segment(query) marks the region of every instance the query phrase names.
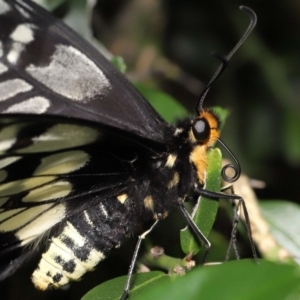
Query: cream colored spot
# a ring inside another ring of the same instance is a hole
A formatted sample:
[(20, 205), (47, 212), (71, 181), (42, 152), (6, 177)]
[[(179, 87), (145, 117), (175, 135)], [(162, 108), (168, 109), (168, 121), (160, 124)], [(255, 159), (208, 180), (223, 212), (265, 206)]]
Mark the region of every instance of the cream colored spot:
[(41, 205), (27, 210), (23, 212), (19, 215), (15, 217), (16, 221), (20, 221), (18, 217), (22, 218), (22, 222), (25, 224), (29, 221), (31, 222), (14, 234), (22, 241), (21, 245), (25, 245), (32, 241), (44, 233), (51, 228), (56, 224), (62, 221), (65, 216), (66, 212), (65, 205), (61, 204), (54, 206), (51, 204), (44, 204), (46, 205)]
[[(49, 287), (52, 286), (56, 288), (58, 288), (69, 283), (69, 280), (66, 275), (61, 272), (61, 271), (51, 264), (44, 259), (41, 259), (40, 263), (39, 261), (38, 269), (35, 270), (32, 275), (32, 281), (37, 289), (41, 290), (45, 290)], [(61, 275), (61, 278), (59, 282), (60, 283), (54, 282), (53, 277), (56, 275)]]
[(15, 29), (10, 36), (11, 39), (17, 42), (27, 44), (34, 40), (33, 31), (33, 27), (35, 27), (31, 24), (27, 24), (25, 23), (18, 25)]
[(28, 179), (24, 179), (10, 182), (1, 184), (0, 187), (0, 197), (2, 196), (6, 196), (11, 195), (34, 188), (36, 188), (42, 185), (52, 181), (55, 180), (55, 176), (46, 176), (44, 177), (33, 177)]
[(11, 148), (14, 143), (16, 142), (16, 138), (14, 138), (0, 142), (0, 151), (3, 152)]
[(17, 64), (18, 61), (22, 52), (25, 50), (25, 45), (19, 42), (13, 42), (11, 46), (11, 49), (7, 56), (7, 60), (12, 64)]
[(66, 124), (58, 124), (48, 129), (46, 133), (32, 139), (34, 143), (26, 148), (20, 149), (17, 152), (21, 153), (44, 152), (59, 150), (76, 147), (89, 144), (96, 141), (100, 134), (94, 129), (89, 127), (83, 126), (74, 125)]
[(178, 183), (180, 178), (178, 173), (176, 172), (175, 171), (173, 178), (168, 184), (168, 188), (170, 189), (176, 186), (177, 186)]
[(0, 169), (1, 169), (19, 160), (20, 158), (21, 160), (21, 157), (13, 156), (5, 158), (4, 158), (0, 160)]
[(54, 92), (79, 103), (85, 103), (94, 99), (99, 95), (105, 96), (109, 92), (111, 85), (108, 79), (99, 67), (89, 58), (82, 52), (71, 46), (56, 43), (56, 48), (48, 64), (29, 65), (26, 70), (29, 74)]
[(0, 1), (0, 15), (4, 15), (8, 13), (11, 9), (10, 5), (5, 2), (3, 1), (4, 0)]
[(144, 200), (144, 204), (145, 208), (153, 211), (154, 209), (154, 202), (152, 197), (151, 196), (147, 196)]
[(170, 154), (169, 154), (167, 158), (167, 160), (165, 164), (165, 168), (166, 167), (172, 168), (174, 165), (176, 161), (177, 157), (176, 155)]
[[(27, 208), (17, 208), (19, 209), (14, 209), (8, 210), (0, 214), (0, 222), (2, 222), (7, 219), (21, 212)], [(8, 198), (3, 198), (6, 199)]]
[(3, 152), (10, 148), (15, 143), (17, 134), (25, 125), (26, 124), (12, 124), (14, 125), (9, 125), (4, 127), (0, 132), (0, 151), (4, 151)]
[(49, 100), (43, 97), (37, 96), (32, 98), (31, 98), (17, 103), (11, 106), (3, 112), (6, 113), (26, 113), (41, 114), (46, 112), (50, 106), (51, 104)]
[(103, 204), (101, 202), (99, 205), (102, 212), (105, 216), (107, 218), (108, 217), (108, 213)]
[(178, 136), (179, 134), (183, 132), (183, 129), (181, 128), (176, 128), (175, 133), (174, 131), (174, 136)]
[[(46, 204), (26, 209), (22, 209), (25, 210), (20, 212), (22, 213), (16, 214), (5, 221), (0, 225), (0, 231), (12, 231), (17, 229), (23, 226), (32, 221), (49, 209), (54, 204)], [(21, 230), (22, 232), (27, 231), (29, 226), (24, 226), (26, 227)], [(40, 226), (43, 222), (42, 220)]]
[(127, 194), (122, 194), (118, 196), (117, 197), (118, 201), (123, 204), (125, 204), (123, 203), (127, 200), (128, 196)]
[[(52, 238), (52, 242), (61, 249), (65, 252), (72, 256), (74, 259), (78, 260), (72, 249), (71, 250), (65, 242), (66, 236), (74, 242), (74, 248), (79, 250), (80, 248), (84, 249), (87, 245), (86, 239), (82, 236), (79, 233), (68, 221), (66, 226), (63, 231), (58, 237)], [(78, 261), (78, 263), (84, 267), (86, 269), (85, 272), (94, 268), (101, 259), (102, 261), (105, 257), (103, 253), (94, 249), (90, 249), (90, 253), (85, 261)]]
[(92, 221), (89, 216), (88, 212), (85, 210), (84, 209), (84, 214), (86, 222), (92, 227), (94, 227), (94, 225)]
[(68, 151), (56, 154), (50, 155), (42, 159), (41, 164), (37, 168), (34, 173), (35, 176), (39, 175), (56, 174), (66, 174), (74, 171), (79, 169), (85, 165), (88, 161), (90, 157), (86, 152), (77, 150), (79, 151)]
[[(71, 280), (78, 280), (88, 271), (92, 270), (99, 262), (105, 258), (103, 253), (94, 249), (90, 249), (90, 247), (87, 243), (85, 238), (81, 236), (71, 223), (68, 222), (64, 228), (62, 233), (57, 237), (52, 238), (52, 242), (48, 250), (43, 255), (38, 267), (33, 273), (32, 280), (38, 289), (44, 290), (51, 286), (58, 288), (66, 284)], [(89, 252), (86, 260), (80, 260), (73, 251), (65, 242), (66, 237), (72, 240), (74, 244), (73, 247), (78, 250), (84, 249), (85, 251), (89, 250)], [(64, 264), (71, 261), (76, 264), (71, 273), (64, 270)], [(63, 277), (57, 282), (55, 278), (57, 274)], [(60, 259), (56, 260), (58, 256)]]
[(48, 200), (66, 197), (72, 190), (72, 184), (66, 181), (58, 181), (41, 187), (33, 190), (29, 192), (29, 194), (25, 196), (22, 200), (24, 202), (40, 202)]

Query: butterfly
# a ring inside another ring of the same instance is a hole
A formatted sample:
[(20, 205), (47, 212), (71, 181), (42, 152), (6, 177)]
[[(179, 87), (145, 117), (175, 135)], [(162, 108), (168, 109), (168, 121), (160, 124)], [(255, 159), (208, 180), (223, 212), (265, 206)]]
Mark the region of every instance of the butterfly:
[[(43, 251), (42, 258), (32, 276), (33, 283), (39, 289), (58, 288), (80, 278), (108, 256), (112, 249), (117, 248), (130, 236), (137, 234), (145, 221), (154, 220), (149, 233), (161, 219), (165, 218), (172, 207), (178, 206), (197, 236), (206, 246), (208, 255), (209, 242), (197, 227), (183, 204), (190, 192), (212, 198), (239, 199), (246, 211), (245, 203), (238, 196), (212, 192), (205, 189), (207, 161), (207, 152), (220, 138), (220, 120), (215, 112), (201, 107), (205, 96), (231, 56), (254, 27), (256, 20), (255, 14), (248, 8), (242, 7), (252, 18), (249, 28), (237, 46), (224, 60), (221, 67), (207, 86), (196, 106), (196, 115), (172, 125), (167, 124), (125, 77), (95, 49), (64, 24), (39, 6), (27, 0), (0, 0), (0, 218), (0, 280), (7, 278), (39, 250)], [(140, 236), (130, 270), (127, 284), (122, 299), (126, 299), (138, 249), (144, 235)], [(225, 175), (225, 166), (222, 177), (228, 181), (236, 181), (241, 169), (236, 167), (236, 174), (231, 178)], [(250, 226), (248, 232), (253, 247)]]

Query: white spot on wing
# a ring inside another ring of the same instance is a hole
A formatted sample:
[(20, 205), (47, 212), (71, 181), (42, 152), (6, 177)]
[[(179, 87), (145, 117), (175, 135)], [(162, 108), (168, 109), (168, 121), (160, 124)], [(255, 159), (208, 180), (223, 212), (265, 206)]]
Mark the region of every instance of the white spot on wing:
[(10, 7), (11, 8), (6, 2), (2, 1), (0, 1), (0, 15), (5, 14), (9, 11), (10, 11)]
[(45, 113), (50, 106), (50, 101), (43, 97), (37, 96), (21, 102), (13, 105), (3, 112), (6, 113), (29, 113), (40, 114)]
[(15, 124), (6, 126), (1, 130), (0, 131), (0, 151), (5, 151), (11, 147), (15, 142), (16, 141), (16, 137), (18, 133), (24, 126), (24, 124)]
[(1, 142), (0, 143), (0, 150), (1, 152), (4, 151), (8, 150), (15, 142), (16, 140), (16, 138), (11, 138), (13, 139), (8, 139)]
[[(65, 206), (62, 204), (50, 208), (54, 204), (45, 204), (43, 205), (28, 209), (20, 214), (21, 217), (26, 214), (22, 219), (22, 220), (25, 225), (28, 221), (32, 221), (14, 234), (18, 237), (22, 241), (21, 245), (24, 245), (32, 241), (36, 238), (44, 233), (49, 229), (62, 220), (65, 216)], [(18, 218), (15, 222), (20, 220)], [(34, 217), (34, 220), (30, 220)], [(21, 226), (17, 226), (17, 228)]]
[(47, 130), (47, 132), (33, 139), (33, 144), (25, 148), (20, 149), (16, 152), (22, 153), (26, 153), (52, 151), (66, 149), (89, 144), (95, 141), (99, 136), (98, 131), (89, 127), (76, 125), (66, 124), (59, 124), (54, 126)]
[(13, 156), (11, 157), (4, 158), (0, 160), (0, 169), (1, 169), (19, 160), (20, 158), (21, 160), (21, 157)]
[(86, 152), (78, 150), (74, 151), (68, 151), (47, 156), (43, 158), (40, 165), (38, 166), (33, 175), (35, 176), (39, 175), (56, 174), (64, 174), (72, 172), (79, 169), (85, 165), (88, 161), (90, 157)]
[(13, 195), (20, 192), (29, 190), (33, 188), (36, 188), (47, 183), (49, 183), (55, 179), (57, 178), (53, 176), (45, 176), (43, 177), (35, 177), (13, 181), (1, 184), (0, 187), (0, 196), (6, 196)]
[(2, 212), (1, 211), (0, 218), (0, 222), (4, 222), (2, 221), (6, 220), (15, 215), (26, 209), (27, 208), (20, 208), (16, 209), (13, 209)]
[(16, 42), (21, 42), (19, 43), (27, 44), (34, 40), (34, 36), (33, 31), (34, 26), (31, 24), (27, 24), (25, 23), (18, 25), (15, 30), (14, 30), (10, 36), (10, 38)]
[[(45, 204), (35, 207), (29, 208), (14, 216), (8, 219), (1, 224), (0, 225), (0, 231), (12, 231), (17, 229), (23, 226), (29, 222), (32, 221), (39, 215), (54, 205), (52, 204)], [(26, 231), (26, 226), (20, 230)], [(23, 240), (24, 236), (22, 239)]]
[(101, 70), (86, 56), (72, 46), (58, 45), (54, 53), (51, 58), (51, 62), (48, 66), (38, 67), (40, 66), (30, 65), (26, 70), (30, 75), (37, 79), (55, 92), (60, 94), (70, 99), (81, 102), (86, 102), (92, 98), (99, 94), (105, 94), (110, 87), (110, 83)]
[(7, 56), (8, 61), (12, 64), (16, 64), (22, 52), (25, 48), (25, 45), (19, 42), (14, 42), (12, 45), (11, 49)]
[(71, 191), (72, 189), (72, 184), (66, 181), (58, 181), (41, 187), (33, 190), (28, 193), (22, 200), (22, 202), (40, 202), (48, 200), (66, 197)]
[(21, 79), (11, 79), (13, 80), (8, 80), (0, 83), (0, 101), (3, 101), (16, 95), (22, 92), (26, 92), (31, 90), (32, 88), (32, 86), (28, 84), (28, 83)]

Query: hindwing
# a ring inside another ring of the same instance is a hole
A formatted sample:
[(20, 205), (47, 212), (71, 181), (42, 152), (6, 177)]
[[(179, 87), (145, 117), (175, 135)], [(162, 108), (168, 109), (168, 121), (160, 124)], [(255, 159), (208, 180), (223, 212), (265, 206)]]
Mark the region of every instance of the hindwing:
[[(51, 232), (59, 230), (59, 224), (63, 221), (83, 212), (107, 199), (114, 198), (119, 195), (135, 181), (128, 162), (134, 159), (137, 153), (149, 151), (123, 137), (108, 131), (100, 126), (85, 124), (75, 119), (69, 120), (48, 117), (42, 122), (38, 116), (17, 116), (12, 115), (0, 118), (0, 223), (0, 257), (2, 272), (0, 279), (5, 277), (16, 269), (3, 271), (11, 266), (11, 262), (19, 256), (22, 249), (22, 255), (17, 261), (24, 259), (33, 251), (32, 246), (24, 248), (32, 243), (38, 243)], [(7, 264), (3, 264), (6, 260)]]

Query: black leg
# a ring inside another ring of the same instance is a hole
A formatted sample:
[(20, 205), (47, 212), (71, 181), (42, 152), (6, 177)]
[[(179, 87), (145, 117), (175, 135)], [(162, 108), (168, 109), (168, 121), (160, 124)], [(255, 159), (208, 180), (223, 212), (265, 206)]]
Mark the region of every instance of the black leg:
[(142, 235), (139, 236), (135, 249), (131, 262), (129, 270), (127, 277), (127, 279), (122, 296), (121, 296), (120, 300), (126, 300), (129, 294), (131, 279), (136, 262), (138, 254), (142, 240), (151, 232), (158, 223), (160, 220), (161, 219), (157, 219), (154, 223), (149, 230), (145, 231)]
[(203, 257), (203, 263), (205, 262), (208, 256), (211, 245), (207, 238), (203, 234), (195, 223), (191, 216), (182, 203), (178, 203), (179, 207), (185, 218), (188, 224), (192, 229), (196, 235), (196, 236), (200, 241), (204, 243), (205, 249), (205, 253)]
[[(214, 192), (203, 189), (197, 188), (196, 191), (199, 195), (214, 199), (236, 200), (238, 201), (237, 208), (241, 206), (245, 217), (245, 223), (249, 240), (254, 258), (256, 262), (258, 262), (258, 258), (253, 240), (252, 235), (249, 216), (244, 199), (241, 197), (237, 195), (233, 194), (227, 194)], [(235, 238), (237, 227), (236, 229), (237, 225), (239, 219), (237, 213), (237, 209), (234, 215), (237, 215), (237, 221), (235, 220), (235, 216), (233, 221), (234, 223), (232, 233), (232, 239), (234, 235), (234, 239)], [(235, 250), (236, 254), (237, 254), (236, 245), (235, 240), (231, 241), (232, 246)]]

